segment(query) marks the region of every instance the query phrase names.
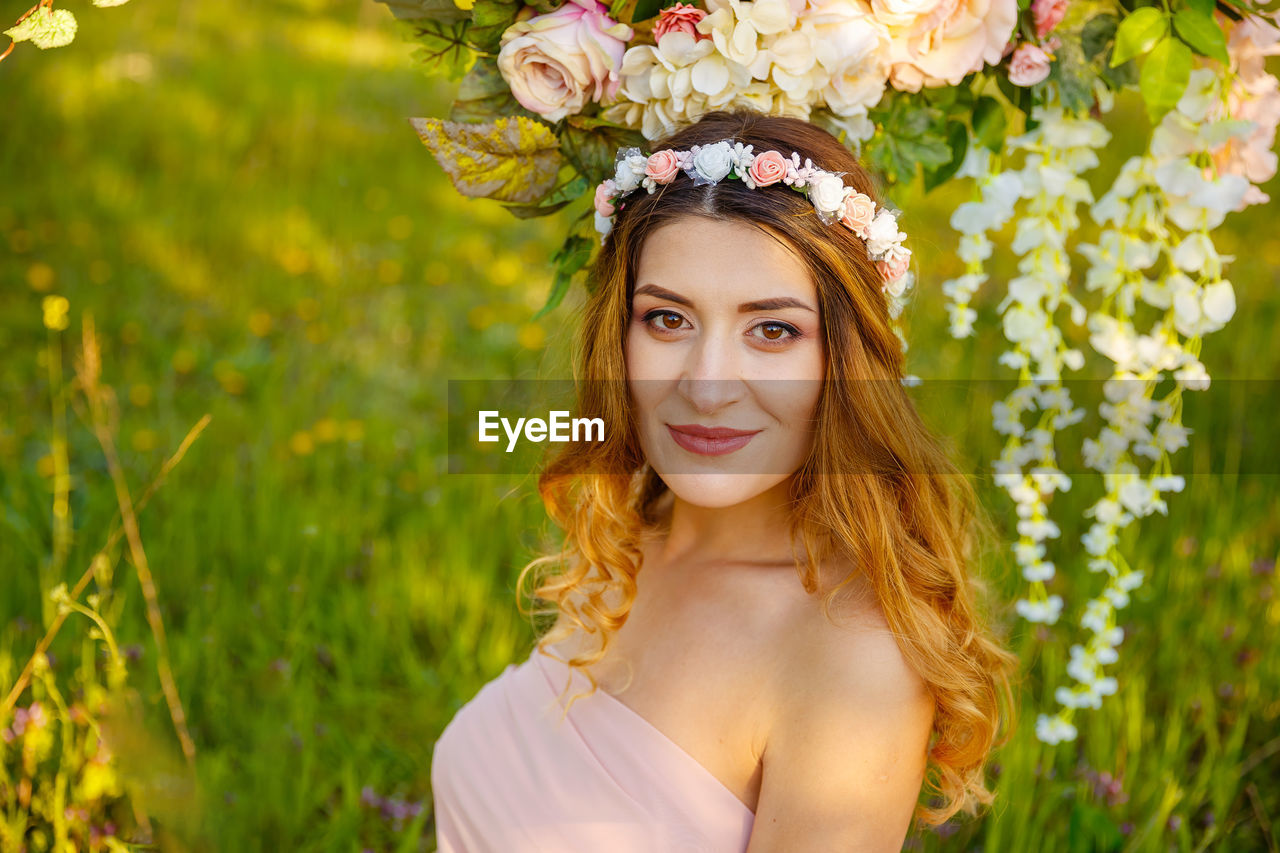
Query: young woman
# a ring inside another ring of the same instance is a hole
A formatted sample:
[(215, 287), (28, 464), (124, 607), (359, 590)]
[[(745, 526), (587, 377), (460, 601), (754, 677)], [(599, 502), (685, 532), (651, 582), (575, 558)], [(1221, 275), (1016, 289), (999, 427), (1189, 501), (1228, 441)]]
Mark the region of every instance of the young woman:
[(900, 232), (884, 219), (870, 176), (833, 136), (802, 120), (737, 112), (711, 114), (653, 146), (654, 155), (623, 151), (617, 175), (597, 192), (598, 223), (606, 234), (580, 333), (578, 415), (604, 419), (605, 440), (570, 444), (542, 473), (539, 486), (550, 516), (566, 531), (564, 549), (524, 568), (546, 570), (535, 593), (558, 618), (523, 665), (510, 665), (455, 716), (436, 745), (431, 770), (441, 851), (899, 851), (915, 816), (931, 824), (990, 800), (982, 768), (1012, 713), (1010, 678), (1017, 660), (990, 637), (979, 616), (969, 567), (982, 518), (971, 487), (921, 421), (903, 389), (902, 347), (892, 327), (886, 292), (905, 269)]

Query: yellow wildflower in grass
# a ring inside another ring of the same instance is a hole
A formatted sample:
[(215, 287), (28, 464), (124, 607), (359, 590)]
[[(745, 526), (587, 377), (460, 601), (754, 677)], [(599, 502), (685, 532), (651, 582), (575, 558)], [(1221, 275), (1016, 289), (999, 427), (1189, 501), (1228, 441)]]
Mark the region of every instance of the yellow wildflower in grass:
[(289, 448), (295, 455), (302, 456), (308, 455), (314, 452), (315, 447), (314, 442), (310, 434), (305, 431), (298, 431), (293, 434), (289, 440)]
[(154, 430), (146, 428), (140, 428), (133, 433), (131, 441), (131, 445), (134, 450), (141, 453), (145, 453), (153, 450), (158, 446), (159, 440), (159, 436)]
[(150, 386), (144, 383), (135, 383), (130, 387), (129, 394), (129, 400), (135, 406), (140, 408), (145, 407), (150, 404), (154, 397), (153, 391)]
[(252, 312), (248, 319), (248, 325), (252, 334), (259, 338), (264, 337), (271, 331), (272, 325), (272, 319), (270, 314), (266, 310), (258, 309)]
[(55, 272), (51, 266), (43, 262), (35, 262), (28, 268), (26, 276), (29, 286), (34, 290), (38, 292), (46, 291), (52, 288), (55, 278)]
[(407, 239), (412, 234), (413, 228), (413, 220), (408, 216), (402, 214), (391, 218), (388, 222), (388, 233), (391, 238), (398, 241)]
[(380, 283), (387, 285), (396, 285), (401, 279), (403, 271), (403, 266), (399, 261), (392, 259), (383, 259), (378, 263), (377, 270), (377, 277)]
[(67, 328), (69, 322), (68, 318), (69, 302), (66, 297), (58, 295), (46, 296), (42, 301), (43, 322), (46, 328), (55, 331), (61, 331)]
[(189, 373), (195, 368), (197, 360), (196, 356), (191, 350), (184, 348), (180, 348), (174, 354), (172, 358), (172, 366), (177, 373), (184, 374)]
[(323, 443), (328, 443), (336, 440), (339, 436), (339, 426), (337, 422), (330, 418), (324, 418), (314, 423), (313, 430), (316, 441)]
[(528, 349), (540, 349), (545, 345), (546, 339), (546, 331), (542, 326), (536, 323), (525, 323), (519, 329), (517, 335), (517, 339), (521, 346)]

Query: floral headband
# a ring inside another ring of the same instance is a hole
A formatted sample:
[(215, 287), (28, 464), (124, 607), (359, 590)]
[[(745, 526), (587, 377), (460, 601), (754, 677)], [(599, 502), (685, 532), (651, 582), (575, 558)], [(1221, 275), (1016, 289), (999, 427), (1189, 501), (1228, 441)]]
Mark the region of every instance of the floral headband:
[(596, 228), (604, 240), (612, 228), (618, 201), (642, 187), (652, 194), (658, 186), (672, 183), (681, 171), (691, 178), (695, 186), (712, 184), (724, 179), (740, 179), (750, 190), (781, 183), (806, 195), (824, 224), (840, 223), (862, 238), (885, 284), (881, 287), (899, 298), (905, 288), (911, 250), (901, 245), (906, 235), (898, 229), (896, 212), (876, 205), (870, 197), (843, 183), (842, 174), (818, 170), (807, 157), (802, 166), (799, 154), (793, 152), (789, 158), (774, 149), (753, 154), (753, 146), (726, 140), (703, 146), (693, 145), (689, 151), (662, 150), (646, 156), (636, 147), (618, 150), (614, 177), (597, 185), (594, 199)]

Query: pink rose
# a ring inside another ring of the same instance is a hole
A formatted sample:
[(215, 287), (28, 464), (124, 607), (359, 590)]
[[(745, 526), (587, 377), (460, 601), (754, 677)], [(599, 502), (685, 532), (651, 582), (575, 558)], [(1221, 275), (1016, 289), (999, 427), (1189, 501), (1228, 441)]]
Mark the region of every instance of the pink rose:
[(1042, 39), (1062, 21), (1067, 10), (1068, 0), (1032, 0), (1031, 7), (1037, 37)]
[(901, 278), (907, 271), (909, 267), (910, 255), (905, 254), (874, 262), (884, 282), (892, 282)]
[(1025, 41), (1014, 52), (1008, 63), (1008, 75), (1010, 82), (1017, 86), (1028, 87), (1040, 82), (1048, 77), (1050, 69), (1050, 57), (1041, 47)]
[(754, 158), (748, 170), (748, 174), (752, 182), (759, 187), (769, 186), (782, 180), (786, 176), (788, 160), (778, 151), (770, 150), (759, 154)]
[(645, 175), (659, 184), (669, 184), (677, 175), (679, 171), (678, 159), (675, 151), (666, 149), (654, 153), (648, 158), (645, 168)]
[(875, 216), (875, 203), (870, 197), (860, 192), (855, 192), (846, 199), (843, 213), (841, 217), (842, 224), (854, 231), (858, 236), (865, 237), (869, 227)]
[(653, 35), (656, 43), (667, 34), (674, 31), (684, 32), (696, 40), (711, 38), (712, 36), (698, 32), (695, 25), (707, 15), (707, 12), (692, 5), (679, 2), (673, 6), (666, 8), (661, 11), (653, 29)]
[(631, 28), (608, 17), (606, 6), (596, 0), (570, 0), (553, 12), (517, 20), (503, 34), (497, 62), (500, 71), (520, 105), (553, 122), (581, 111), (589, 100), (598, 101), (615, 95), (621, 83), (620, 70), (626, 42), (635, 35)]
[(617, 193), (616, 183), (611, 179), (607, 179), (598, 185), (595, 191), (594, 202), (595, 210), (602, 216), (606, 217), (611, 216), (616, 212), (612, 200)]

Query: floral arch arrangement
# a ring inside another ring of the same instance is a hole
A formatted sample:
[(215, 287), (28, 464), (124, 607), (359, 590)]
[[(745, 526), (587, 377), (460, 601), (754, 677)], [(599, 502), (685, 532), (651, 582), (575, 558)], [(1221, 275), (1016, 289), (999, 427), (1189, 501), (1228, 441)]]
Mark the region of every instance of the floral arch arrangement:
[[(462, 82), (448, 117), (410, 120), (462, 194), (499, 200), (520, 218), (552, 214), (617, 175), (619, 149), (639, 148), (709, 110), (739, 107), (807, 118), (831, 130), (891, 183), (911, 181), (922, 171), (925, 190), (968, 177), (974, 195), (951, 216), (965, 273), (942, 283), (954, 338), (973, 336), (977, 315), (969, 302), (986, 281), (994, 233), (1017, 216), (1011, 250), (1019, 265), (997, 309), (1008, 346), (999, 362), (1017, 375), (1017, 387), (993, 407), (993, 426), (1007, 439), (996, 465), (996, 481), (1013, 498), (1018, 518), (1012, 550), (1027, 587), (1015, 610), (1030, 623), (1058, 622), (1065, 603), (1046, 586), (1056, 573), (1045, 543), (1061, 534), (1047, 507), (1053, 493), (1071, 487), (1055, 446), (1086, 413), (1073, 402), (1064, 378), (1084, 367), (1085, 353), (1067, 344), (1067, 324), (1086, 327), (1090, 346), (1110, 364), (1098, 434), (1077, 439), (1086, 467), (1102, 474), (1107, 493), (1085, 511), (1092, 523), (1081, 542), (1101, 590), (1079, 608), (1080, 641), (1070, 646), (1069, 683), (1056, 688), (1057, 711), (1038, 715), (1036, 735), (1047, 744), (1076, 739), (1075, 714), (1117, 691), (1116, 679), (1105, 674), (1124, 638), (1116, 618), (1144, 579), (1119, 553), (1118, 532), (1142, 517), (1167, 510), (1163, 494), (1183, 489), (1169, 457), (1189, 442), (1181, 417), (1183, 392), (1207, 389), (1211, 377), (1199, 357), (1203, 335), (1223, 329), (1235, 312), (1235, 294), (1211, 235), (1229, 213), (1270, 199), (1258, 188), (1278, 170), (1272, 149), (1280, 116), (1280, 84), (1264, 68), (1265, 57), (1280, 53), (1276, 14), (1248, 0), (1164, 0), (1154, 4), (1069, 0), (708, 0), (693, 4), (636, 0), (383, 0), (409, 30), (427, 70)], [(1085, 179), (1112, 135), (1101, 120), (1126, 88), (1140, 91), (1152, 128), (1142, 153), (1130, 158), (1100, 199)], [(611, 213), (598, 191), (595, 204), (575, 220), (554, 260), (557, 272), (543, 314), (558, 305), (598, 243), (591, 216)], [(1082, 291), (1072, 292), (1072, 248), (1086, 260)], [(1098, 227), (1095, 243), (1081, 240), (1084, 218)], [(1174, 387), (1157, 396), (1163, 379)]]

